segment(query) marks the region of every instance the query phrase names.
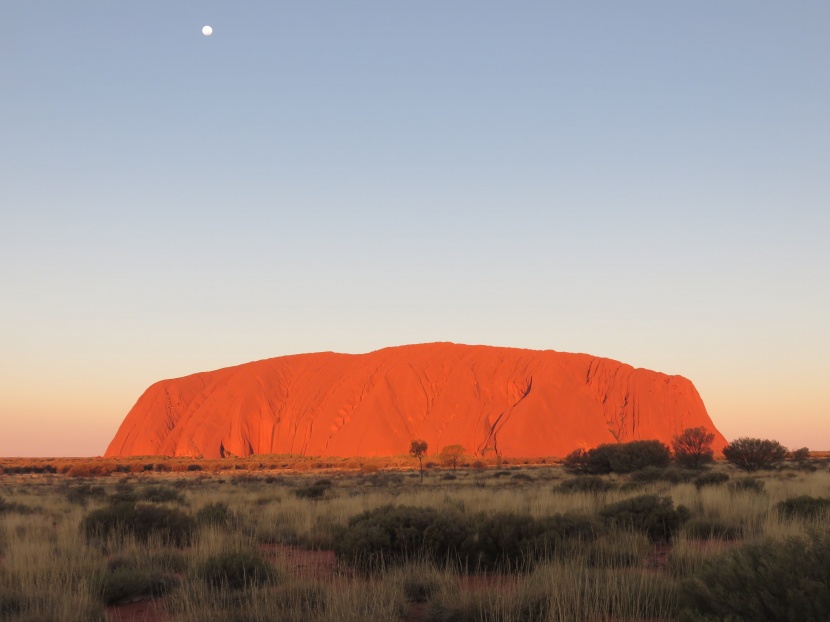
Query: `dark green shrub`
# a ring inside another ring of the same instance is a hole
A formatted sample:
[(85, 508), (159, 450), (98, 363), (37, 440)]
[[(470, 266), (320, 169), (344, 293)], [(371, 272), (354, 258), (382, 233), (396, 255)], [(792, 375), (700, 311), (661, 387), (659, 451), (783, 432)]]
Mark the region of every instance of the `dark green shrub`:
[(776, 504), (776, 508), (781, 516), (791, 519), (795, 518), (806, 519), (815, 519), (827, 516), (830, 512), (830, 499), (826, 498), (818, 498), (806, 495), (790, 498)]
[(259, 553), (252, 551), (237, 551), (233, 552), (222, 553), (208, 557), (196, 570), (196, 575), (204, 581), (217, 588), (241, 589), (254, 585), (261, 585), (272, 581), (275, 577), (274, 569)]
[(791, 454), (791, 459), (797, 462), (801, 462), (809, 460), (810, 456), (810, 451), (808, 447), (803, 447), (793, 451)]
[(786, 459), (788, 452), (781, 444), (773, 440), (742, 437), (732, 442), (723, 449), (725, 459), (744, 471), (751, 472), (770, 467)]
[(212, 502), (204, 506), (198, 510), (195, 516), (196, 522), (201, 525), (229, 526), (233, 518), (233, 514), (226, 503), (222, 502)]
[(808, 539), (795, 539), (748, 544), (705, 561), (694, 576), (681, 582), (678, 591), (680, 619), (686, 622), (720, 621), (743, 622), (827, 622), (830, 618), (830, 533), (812, 534)]
[(651, 540), (670, 542), (683, 524), (689, 517), (689, 512), (683, 505), (675, 509), (671, 497), (659, 497), (655, 495), (641, 495), (606, 506), (600, 510), (600, 515), (607, 524), (619, 528), (636, 530), (647, 534)]
[(557, 515), (535, 519), (529, 515), (506, 513), (480, 515), (471, 526), (470, 535), (464, 545), (464, 558), (473, 570), (497, 570), (510, 571), (530, 569), (534, 564), (555, 554), (562, 544), (571, 540), (583, 543), (593, 541), (599, 531), (598, 523), (590, 518), (573, 515)]
[(567, 472), (581, 474), (628, 473), (648, 467), (667, 467), (671, 461), (671, 454), (669, 448), (658, 440), (647, 440), (613, 444), (604, 444), (587, 451), (576, 450), (567, 456), (564, 461), (564, 466)]
[(564, 493), (575, 493), (580, 492), (598, 494), (612, 489), (616, 486), (611, 482), (599, 476), (586, 475), (582, 475), (574, 478), (563, 481), (557, 486), (557, 490)]
[(330, 479), (321, 479), (311, 484), (297, 489), (293, 492), (298, 498), (315, 499), (319, 499), (324, 497), (327, 491), (331, 489), (333, 484)]
[(699, 490), (705, 487), (720, 485), (726, 482), (730, 479), (728, 474), (722, 472), (715, 471), (699, 474), (693, 481), (695, 487)]
[(729, 482), (728, 486), (731, 492), (742, 492), (763, 493), (765, 484), (763, 480), (751, 477), (747, 477)]
[(187, 464), (186, 471), (193, 472), (198, 471), (202, 471), (202, 467), (198, 464), (193, 463), (188, 465)]
[(672, 466), (665, 468), (650, 466), (631, 473), (629, 477), (633, 481), (641, 483), (650, 483), (663, 481), (675, 484), (688, 482), (695, 478), (698, 472), (694, 470), (674, 467)]
[(159, 536), (163, 541), (176, 546), (186, 546), (191, 540), (195, 523), (189, 515), (177, 509), (151, 505), (135, 505), (128, 503), (119, 503), (89, 513), (83, 520), (81, 526), (88, 539), (106, 538), (113, 535), (131, 535), (141, 542), (145, 542), (153, 535)]
[(741, 538), (743, 534), (741, 526), (731, 525), (719, 520), (697, 517), (688, 521), (683, 529), (688, 538), (703, 540), (737, 540)]
[(448, 480), (448, 481), (457, 479), (456, 475), (452, 473), (445, 473), (442, 477), (443, 480)]
[(408, 559), (426, 558), (441, 563), (458, 560), (461, 546), (468, 535), (467, 520), (459, 513), (445, 511), (441, 512), (434, 509), (404, 506), (386, 506), (364, 512), (350, 519), (346, 528), (338, 531), (334, 538), (334, 549), (337, 557), (352, 565), (367, 569), (374, 569), (384, 564), (399, 563)]

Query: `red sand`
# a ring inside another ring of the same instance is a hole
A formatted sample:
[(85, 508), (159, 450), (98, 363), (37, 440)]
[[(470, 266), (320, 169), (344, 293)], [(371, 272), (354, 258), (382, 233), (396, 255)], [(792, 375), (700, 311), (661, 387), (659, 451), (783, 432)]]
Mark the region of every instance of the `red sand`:
[(105, 454), (109, 457), (153, 455), (220, 457), (224, 455), (293, 454), (316, 456), (385, 456), (406, 454), (412, 439), (425, 439), (431, 456), (447, 445), (460, 444), (471, 454), (512, 457), (563, 456), (578, 447), (588, 447), (617, 440), (658, 439), (668, 443), (674, 435), (689, 427), (704, 426), (716, 432), (715, 449), (720, 450), (727, 442), (715, 428), (692, 382), (680, 376), (670, 376), (590, 355), (442, 343), (392, 347), (361, 355), (318, 353), (279, 357), (156, 383), (143, 394), (127, 416)]

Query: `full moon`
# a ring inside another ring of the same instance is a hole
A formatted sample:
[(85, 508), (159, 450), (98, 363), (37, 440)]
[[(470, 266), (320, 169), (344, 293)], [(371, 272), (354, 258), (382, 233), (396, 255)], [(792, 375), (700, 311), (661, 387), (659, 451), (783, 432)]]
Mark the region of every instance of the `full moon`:
[(202, 34), (205, 36), (209, 36), (212, 34), (213, 30), (211, 26), (207, 25), (205, 25), (202, 29)]

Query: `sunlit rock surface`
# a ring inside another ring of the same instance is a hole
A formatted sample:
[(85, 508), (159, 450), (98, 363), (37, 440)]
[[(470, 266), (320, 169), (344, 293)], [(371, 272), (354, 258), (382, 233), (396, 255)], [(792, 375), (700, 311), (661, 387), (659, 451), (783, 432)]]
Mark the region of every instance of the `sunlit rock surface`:
[(280, 357), (158, 382), (147, 389), (126, 417), (106, 451), (107, 456), (157, 455), (219, 457), (227, 455), (296, 454), (319, 456), (377, 456), (405, 454), (412, 439), (426, 439), (431, 455), (447, 445), (460, 444), (471, 454), (516, 457), (563, 456), (578, 447), (589, 447), (618, 440), (657, 439), (667, 443), (686, 427), (705, 426), (716, 433), (715, 448), (719, 449), (727, 442), (715, 428), (694, 385), (685, 378), (632, 367), (619, 362), (590, 355), (445, 343), (393, 347), (359, 355), (324, 352)]

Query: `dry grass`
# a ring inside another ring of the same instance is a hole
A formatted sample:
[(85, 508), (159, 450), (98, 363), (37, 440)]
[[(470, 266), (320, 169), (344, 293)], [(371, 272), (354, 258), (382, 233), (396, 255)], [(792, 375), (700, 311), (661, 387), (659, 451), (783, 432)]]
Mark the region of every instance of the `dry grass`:
[[(605, 492), (559, 492), (556, 484), (568, 478), (557, 466), (459, 469), (451, 480), (442, 478), (449, 471), (431, 470), (421, 486), (415, 465), (402, 458), (394, 470), (364, 469), (367, 463), (343, 461), (340, 471), (269, 470), (266, 465), (281, 463), (273, 459), (243, 461), (254, 469), (214, 469), (207, 460), (201, 471), (187, 470), (187, 462), (171, 461), (170, 470), (112, 469), (110, 476), (88, 479), (57, 462), (52, 474), (38, 462), (39, 473), (0, 475), (0, 492), (6, 508), (0, 515), (0, 619), (16, 622), (42, 620), (76, 622), (105, 619), (105, 581), (117, 566), (125, 577), (163, 577), (169, 593), (158, 602), (167, 619), (187, 621), (348, 621), (399, 620), (528, 622), (532, 621), (677, 620), (677, 582), (695, 574), (706, 560), (738, 544), (728, 540), (702, 540), (682, 530), (664, 563), (644, 534), (617, 530), (522, 573), (508, 576), (469, 576), (460, 568), (441, 568), (417, 561), (366, 577), (333, 563), (310, 575), (297, 570), (296, 558), (282, 555), (276, 544), (330, 550), (337, 533), (353, 515), (390, 504), (462, 511), (466, 515), (499, 512), (525, 513), (538, 518), (559, 513), (593, 515), (610, 503), (641, 494), (662, 494), (689, 508), (697, 523), (725, 525), (741, 533), (744, 543), (803, 536), (820, 525), (807, 519), (785, 520), (773, 509), (776, 503), (797, 495), (830, 496), (830, 473), (824, 464), (815, 472), (792, 470), (762, 473), (764, 492), (733, 491), (724, 485), (696, 489), (692, 483), (627, 484), (628, 478), (609, 476), (617, 486)], [(232, 513), (227, 524), (200, 524), (191, 545), (176, 552), (153, 540), (144, 546), (128, 538), (88, 543), (79, 527), (86, 513), (106, 505), (108, 499), (81, 486), (101, 486), (107, 495), (160, 483), (184, 494), (184, 510), (194, 515), (207, 504), (225, 502)], [(207, 583), (194, 571), (213, 555), (246, 551), (263, 552), (275, 568), (270, 582), (232, 591)], [(319, 499), (298, 498), (295, 491), (323, 477), (331, 479), (333, 486)], [(728, 471), (734, 480), (742, 475), (721, 463), (714, 468)], [(138, 464), (156, 464), (156, 460), (134, 461)], [(301, 464), (327, 464), (308, 460)]]

